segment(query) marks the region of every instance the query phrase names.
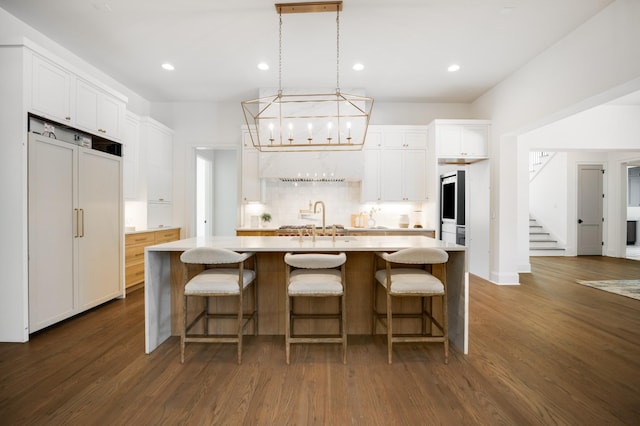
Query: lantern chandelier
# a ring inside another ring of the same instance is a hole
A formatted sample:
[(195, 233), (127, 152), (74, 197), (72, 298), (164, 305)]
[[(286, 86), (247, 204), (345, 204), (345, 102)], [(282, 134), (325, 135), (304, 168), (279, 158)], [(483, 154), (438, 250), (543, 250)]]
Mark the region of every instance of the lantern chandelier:
[[(340, 89), (340, 12), (342, 8), (342, 0), (322, 2), (290, 3), (274, 4), (279, 17), (279, 65), (277, 94), (241, 102), (248, 130), (254, 147), (261, 151), (351, 151), (363, 149), (373, 102), (371, 97), (342, 93)], [(336, 88), (334, 93), (299, 93), (295, 90), (285, 94), (282, 87), (282, 14), (299, 13), (331, 12), (336, 11)]]

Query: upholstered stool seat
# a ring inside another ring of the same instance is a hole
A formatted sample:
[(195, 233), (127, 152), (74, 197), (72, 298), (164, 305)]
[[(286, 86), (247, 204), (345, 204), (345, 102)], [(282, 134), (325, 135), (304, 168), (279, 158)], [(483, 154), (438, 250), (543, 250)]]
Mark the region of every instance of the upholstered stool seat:
[[(224, 269), (220, 268), (206, 270), (192, 278), (185, 286), (185, 294), (197, 296), (203, 294), (212, 294), (210, 293), (221, 294), (238, 295), (240, 291), (238, 280), (238, 269)], [(244, 289), (255, 280), (256, 275), (253, 270), (244, 270), (243, 277), (243, 284), (242, 289)]]
[[(413, 268), (398, 268), (391, 271), (391, 287), (389, 291), (392, 295), (397, 294), (420, 294), (424, 293), (437, 294), (444, 294), (444, 286), (440, 280), (426, 271)], [(375, 278), (383, 287), (387, 288), (386, 270), (380, 270), (376, 272)]]
[[(245, 262), (253, 257), (253, 253), (237, 253), (233, 251), (219, 248), (199, 247), (185, 251), (180, 258), (184, 265), (185, 285), (183, 303), (183, 326), (181, 334), (181, 362), (184, 363), (184, 354), (186, 342), (206, 342), (237, 343), (237, 362), (241, 364), (242, 348), (242, 338), (245, 327), (252, 321), (254, 325), (254, 334), (258, 334), (257, 307), (256, 274), (255, 270), (245, 268)], [(237, 297), (236, 313), (210, 313), (209, 308), (209, 301), (210, 297)], [(233, 330), (237, 330), (234, 335), (218, 335), (209, 333), (209, 323), (210, 319), (231, 319), (237, 321)], [(188, 323), (188, 307), (187, 303), (189, 297), (202, 297), (204, 301), (204, 308), (192, 321)], [(244, 312), (244, 295), (247, 288), (253, 284), (252, 311)], [(201, 265), (204, 269), (189, 280), (189, 264)], [(203, 332), (199, 334), (189, 333), (192, 329), (201, 319)]]
[[(284, 259), (287, 264), (285, 282), (286, 291), (285, 314), (285, 328), (286, 364), (290, 363), (290, 344), (295, 343), (341, 343), (343, 347), (343, 363), (346, 363), (347, 336), (346, 331), (346, 307), (345, 266), (346, 258), (345, 253), (333, 254), (321, 254), (311, 253), (297, 254), (287, 253)], [(294, 312), (293, 301), (294, 297), (336, 297), (340, 299), (338, 314), (298, 313)], [(305, 336), (294, 335), (293, 324), (295, 319), (339, 319), (339, 333), (334, 336), (303, 335)]]
[[(375, 279), (373, 297), (373, 317), (372, 332), (375, 333), (378, 321), (386, 329), (387, 337), (388, 363), (392, 364), (392, 343), (407, 342), (440, 342), (444, 344), (445, 365), (448, 361), (448, 334), (446, 270), (446, 264), (449, 255), (443, 250), (435, 248), (408, 248), (392, 253), (377, 253), (378, 258), (384, 260), (385, 268), (374, 272)], [(394, 318), (419, 318), (422, 322), (421, 333), (400, 336), (393, 333)], [(392, 297), (421, 297), (420, 312), (410, 313), (394, 314), (392, 308)], [(386, 296), (386, 312), (378, 312), (377, 305), (377, 289), (379, 283), (385, 290)], [(441, 299), (441, 319), (434, 317), (432, 300), (435, 296)], [(439, 265), (439, 277), (432, 273), (434, 265)], [(440, 333), (433, 334), (434, 329)]]
[(290, 296), (319, 295), (333, 295), (337, 296), (341, 295), (343, 291), (341, 271), (337, 270), (302, 270), (298, 269), (291, 272), (289, 282), (288, 292)]

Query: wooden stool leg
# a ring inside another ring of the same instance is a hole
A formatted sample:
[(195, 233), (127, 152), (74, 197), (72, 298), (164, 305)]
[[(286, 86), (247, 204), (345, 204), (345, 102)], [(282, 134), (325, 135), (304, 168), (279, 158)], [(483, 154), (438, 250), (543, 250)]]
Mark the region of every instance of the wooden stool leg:
[(184, 363), (185, 341), (186, 336), (187, 318), (187, 297), (185, 294), (183, 297), (183, 325), (181, 333), (181, 361), (182, 365)]
[(390, 293), (387, 288), (387, 335), (388, 357), (388, 364), (392, 364), (392, 342), (393, 338), (392, 331), (392, 301)]
[(288, 294), (286, 294), (285, 305), (285, 344), (286, 364), (289, 365), (290, 361), (290, 349), (291, 323), (291, 319), (290, 314), (291, 316), (290, 305), (290, 298)]
[(244, 291), (242, 288), (238, 297), (238, 312), (237, 323), (238, 321), (237, 328), (237, 361), (239, 365), (241, 364), (242, 352), (242, 346), (243, 324), (243, 299), (242, 295)]
[(343, 364), (347, 364), (347, 341), (346, 318), (346, 293), (343, 292), (343, 294), (341, 297), (342, 308), (341, 317), (342, 327), (341, 325), (342, 331), (342, 335), (343, 357)]
[(441, 299), (443, 304), (442, 308), (443, 316), (443, 326), (444, 342), (445, 364), (448, 364), (449, 341), (448, 336), (448, 314), (447, 297), (445, 292)]
[(377, 324), (377, 290), (378, 284), (377, 279), (376, 281), (374, 277), (374, 282), (372, 294), (372, 329), (371, 334), (374, 335), (376, 334)]

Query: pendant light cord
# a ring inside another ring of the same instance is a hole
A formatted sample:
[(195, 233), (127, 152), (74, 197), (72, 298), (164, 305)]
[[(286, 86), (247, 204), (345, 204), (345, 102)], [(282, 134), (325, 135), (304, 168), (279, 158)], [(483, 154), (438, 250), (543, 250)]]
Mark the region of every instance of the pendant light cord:
[(279, 17), (279, 59), (278, 82), (278, 95), (282, 95), (282, 13), (280, 8)]
[(337, 44), (336, 51), (336, 90), (339, 94), (340, 90), (340, 80), (339, 76), (340, 70), (340, 12), (338, 7), (337, 11), (336, 24), (337, 29), (336, 46)]

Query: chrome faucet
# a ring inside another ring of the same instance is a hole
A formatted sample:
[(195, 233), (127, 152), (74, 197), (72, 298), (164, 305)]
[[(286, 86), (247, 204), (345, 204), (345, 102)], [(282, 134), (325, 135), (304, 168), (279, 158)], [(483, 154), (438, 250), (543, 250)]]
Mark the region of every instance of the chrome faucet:
[(324, 235), (326, 233), (325, 222), (325, 205), (323, 201), (317, 201), (314, 203), (313, 212), (313, 213), (317, 213), (317, 206), (319, 203), (322, 207), (322, 231)]

